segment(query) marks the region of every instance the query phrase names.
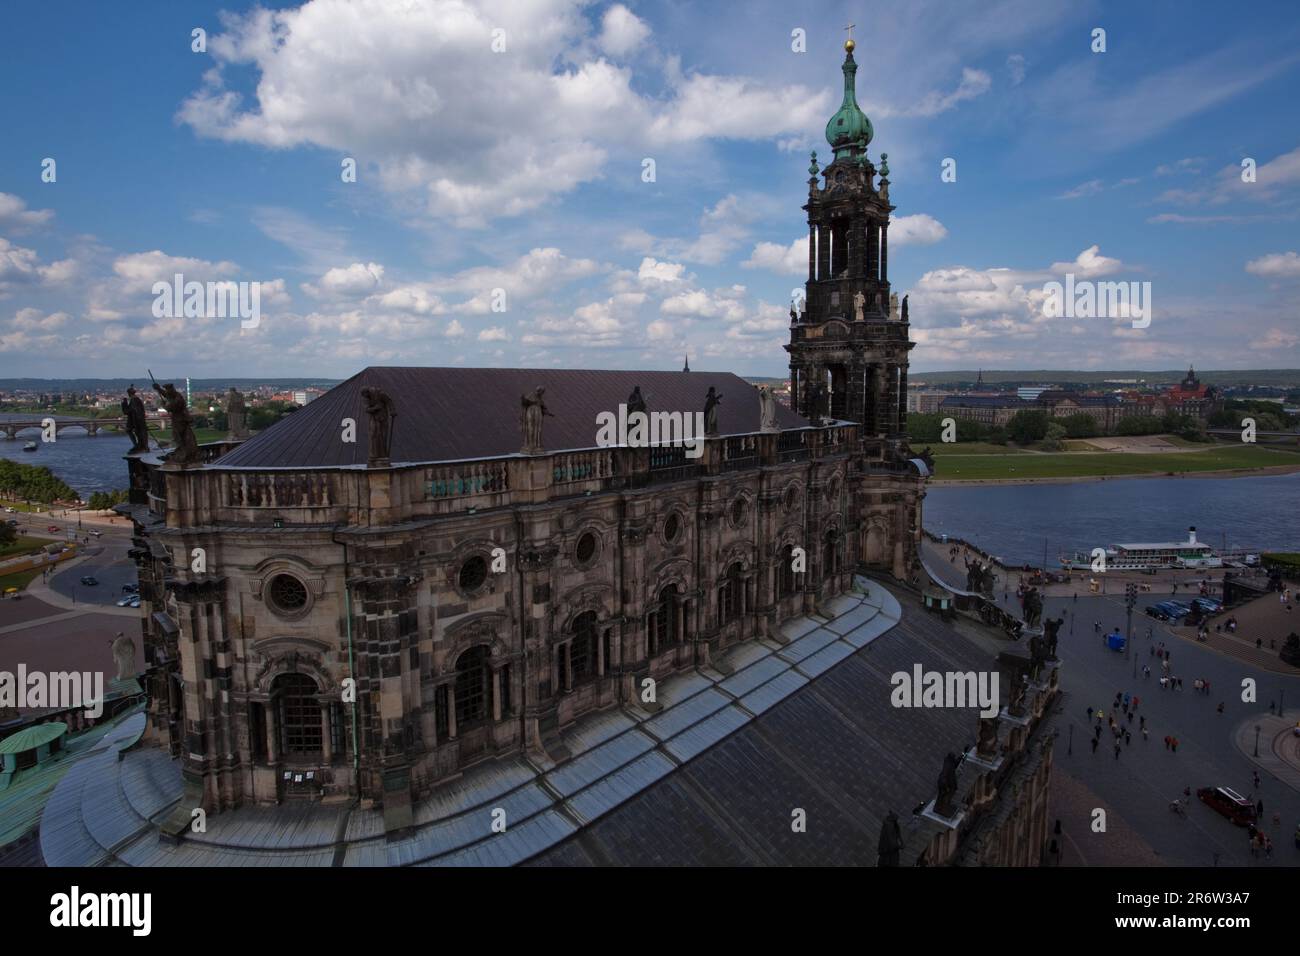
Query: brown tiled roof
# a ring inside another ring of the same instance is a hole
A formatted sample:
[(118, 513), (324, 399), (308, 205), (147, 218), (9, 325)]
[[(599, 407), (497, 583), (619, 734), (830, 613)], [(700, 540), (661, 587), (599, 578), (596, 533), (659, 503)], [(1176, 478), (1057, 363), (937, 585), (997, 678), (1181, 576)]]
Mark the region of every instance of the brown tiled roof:
[[(710, 385), (723, 395), (718, 424), (722, 435), (756, 432), (761, 428), (758, 390), (731, 373), (660, 371), (369, 367), (252, 438), (216, 462), (213, 467), (275, 468), (365, 466), (368, 453), (368, 422), (359, 393), (363, 387), (378, 386), (388, 393), (396, 407), (391, 456), (392, 463), (442, 461), (497, 457), (516, 453), (521, 449), (520, 397), (540, 385), (545, 388), (546, 405), (553, 416), (545, 419), (543, 435), (547, 452), (596, 447), (597, 413), (616, 410), (639, 384), (650, 411), (701, 412)], [(777, 425), (782, 428), (806, 427), (808, 422), (777, 401)], [(343, 418), (356, 420), (356, 442), (344, 443), (341, 439)]]

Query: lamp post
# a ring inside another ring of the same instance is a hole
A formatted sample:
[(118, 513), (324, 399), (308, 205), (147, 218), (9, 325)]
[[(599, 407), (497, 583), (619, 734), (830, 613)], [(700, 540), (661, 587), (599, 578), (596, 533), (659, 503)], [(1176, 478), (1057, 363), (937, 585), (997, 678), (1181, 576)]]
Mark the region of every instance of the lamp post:
[(1258, 723), (1255, 727), (1255, 732), (1254, 757), (1259, 757), (1259, 738), (1261, 730), (1261, 726)]

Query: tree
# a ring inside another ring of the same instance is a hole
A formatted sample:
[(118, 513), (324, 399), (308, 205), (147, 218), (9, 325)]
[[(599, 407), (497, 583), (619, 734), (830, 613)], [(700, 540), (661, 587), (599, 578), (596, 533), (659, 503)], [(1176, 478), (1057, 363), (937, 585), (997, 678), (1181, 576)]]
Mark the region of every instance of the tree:
[(14, 542), (17, 537), (17, 532), (16, 528), (6, 522), (0, 523), (0, 546), (8, 545)]
[(1029, 444), (1043, 439), (1046, 435), (1049, 422), (1047, 411), (1026, 409), (1016, 412), (1009, 421), (1005, 429), (1010, 439), (1018, 444)]
[(1067, 430), (1062, 424), (1055, 422), (1048, 424), (1042, 446), (1045, 450), (1056, 451), (1060, 451), (1064, 450), (1064, 443), (1063, 439), (1067, 436)]
[(1085, 413), (1076, 413), (1063, 418), (1061, 422), (1068, 437), (1077, 439), (1095, 437), (1100, 433), (1096, 420), (1093, 416)]

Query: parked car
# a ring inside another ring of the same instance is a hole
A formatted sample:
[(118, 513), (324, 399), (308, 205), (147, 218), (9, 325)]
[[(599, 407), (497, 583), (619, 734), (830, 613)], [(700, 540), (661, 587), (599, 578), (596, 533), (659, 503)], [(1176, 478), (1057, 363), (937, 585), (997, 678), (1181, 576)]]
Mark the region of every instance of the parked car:
[(132, 595), (130, 602), (128, 606), (132, 608), (137, 609), (141, 606), (141, 600), (139, 595)]
[(94, 530), (89, 531), (89, 535), (98, 538), (102, 536), (102, 532)]
[(135, 595), (128, 594), (116, 601), (116, 606), (123, 608), (132, 606), (132, 602), (137, 602), (138, 606), (139, 597)]
[(1219, 613), (1222, 609), (1222, 604), (1214, 599), (1206, 597), (1198, 597), (1193, 600), (1193, 604), (1199, 607), (1203, 613), (1210, 615)]
[(17, 509), (13, 507), (6, 507), (5, 512), (10, 514), (15, 513)]
[(1144, 610), (1146, 615), (1161, 621), (1168, 621), (1168, 613), (1158, 604), (1153, 605), (1148, 605)]
[(138, 594), (140, 585), (128, 583), (121, 586), (121, 592), (125, 594)]
[(1255, 822), (1257, 817), (1256, 809), (1248, 800), (1232, 789), (1225, 787), (1211, 788), (1207, 787), (1197, 790), (1197, 797), (1238, 826), (1246, 826)]
[(95, 577), (88, 575), (80, 577), (80, 584), (87, 586), (97, 586), (99, 583)]
[(48, 533), (59, 533), (62, 529), (56, 525), (49, 525), (46, 529)]

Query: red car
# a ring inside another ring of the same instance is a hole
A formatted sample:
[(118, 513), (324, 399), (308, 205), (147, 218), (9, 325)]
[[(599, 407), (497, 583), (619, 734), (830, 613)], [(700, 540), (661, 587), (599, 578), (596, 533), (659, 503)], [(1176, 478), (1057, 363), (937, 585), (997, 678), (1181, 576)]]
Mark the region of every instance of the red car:
[(1257, 818), (1256, 808), (1250, 802), (1235, 791), (1226, 787), (1202, 788), (1197, 791), (1197, 796), (1210, 807), (1226, 817), (1238, 826), (1246, 826), (1255, 822)]
[(52, 533), (57, 533), (61, 531), (60, 527), (56, 525), (49, 525), (47, 528), (47, 532)]

